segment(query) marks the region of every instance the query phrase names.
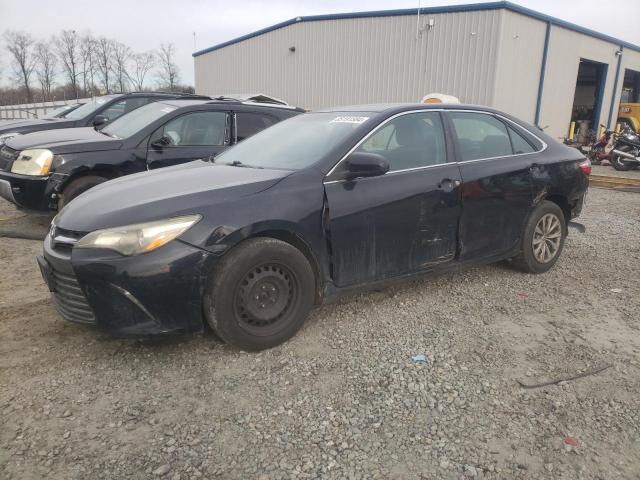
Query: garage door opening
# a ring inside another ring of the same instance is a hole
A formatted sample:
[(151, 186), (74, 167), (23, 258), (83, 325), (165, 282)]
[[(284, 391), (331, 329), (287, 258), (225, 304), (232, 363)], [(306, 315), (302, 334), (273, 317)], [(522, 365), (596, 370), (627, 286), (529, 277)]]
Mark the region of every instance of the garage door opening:
[(640, 131), (640, 72), (628, 69), (626, 68), (623, 83), (623, 87), (620, 102), (619, 112), (617, 122), (624, 125), (628, 125), (636, 131)]
[(585, 143), (588, 141), (590, 132), (597, 131), (598, 128), (608, 65), (602, 63), (581, 59), (579, 67), (572, 111), (571, 121), (575, 123), (576, 140), (580, 143)]

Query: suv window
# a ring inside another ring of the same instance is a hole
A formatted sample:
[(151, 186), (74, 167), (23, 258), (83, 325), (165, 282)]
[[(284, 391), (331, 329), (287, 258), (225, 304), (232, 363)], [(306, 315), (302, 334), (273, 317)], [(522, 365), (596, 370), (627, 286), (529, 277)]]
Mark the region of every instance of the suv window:
[(110, 121), (112, 121), (123, 115), (132, 111), (150, 102), (151, 99), (147, 97), (138, 97), (134, 98), (131, 98), (120, 101), (113, 104), (103, 111), (102, 115), (106, 116)]
[(533, 152), (535, 150), (524, 137), (491, 114), (464, 112), (450, 112), (449, 115), (452, 121), (458, 142), (460, 156), (462, 161), (490, 158)]
[(227, 116), (226, 112), (216, 111), (208, 112), (197, 112), (186, 114), (172, 120), (165, 125), (162, 130), (162, 136), (169, 138), (172, 146), (219, 146), (225, 144), (225, 132), (227, 124)]
[(391, 171), (422, 167), (446, 163), (445, 137), (442, 123), (439, 112), (425, 112), (402, 115), (391, 121), (375, 133), (359, 146), (357, 150), (382, 155), (389, 163)]
[(277, 120), (271, 116), (257, 113), (248, 113), (238, 112), (236, 115), (236, 133), (237, 143), (263, 130), (276, 123), (277, 123)]

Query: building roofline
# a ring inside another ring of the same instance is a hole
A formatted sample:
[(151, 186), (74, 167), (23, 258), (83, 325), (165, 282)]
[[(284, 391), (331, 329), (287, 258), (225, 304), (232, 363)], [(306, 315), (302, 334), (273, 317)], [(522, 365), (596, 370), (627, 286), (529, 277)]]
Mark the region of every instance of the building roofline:
[[(420, 15), (447, 13), (469, 12), (504, 9), (517, 13), (567, 29), (593, 37), (628, 49), (640, 52), (640, 47), (630, 43), (610, 36), (521, 6), (507, 1), (496, 1), (492, 2), (420, 8)], [(411, 9), (401, 9), (357, 12), (318, 15), (297, 17), (250, 33), (193, 53), (193, 58), (216, 50), (298, 23), (331, 20), (363, 18), (375, 18), (414, 15), (418, 14), (418, 8)]]

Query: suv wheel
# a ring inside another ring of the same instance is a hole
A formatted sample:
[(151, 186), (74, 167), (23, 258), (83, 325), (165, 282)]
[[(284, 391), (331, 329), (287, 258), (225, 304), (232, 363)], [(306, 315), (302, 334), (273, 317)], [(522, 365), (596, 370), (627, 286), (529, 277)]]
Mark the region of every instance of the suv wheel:
[(298, 249), (285, 242), (270, 238), (254, 238), (246, 241), (225, 255), (210, 280), (204, 299), (205, 315), (209, 324), (217, 335), (225, 342), (245, 350), (261, 350), (279, 345), (291, 337), (300, 329), (313, 305), (315, 296), (315, 277), (309, 261)]
[(87, 175), (89, 176), (84, 176), (71, 181), (64, 189), (58, 203), (58, 211), (62, 210), (62, 208), (72, 200), (82, 193), (100, 184), (109, 180), (109, 179), (101, 176), (93, 175)]
[(555, 203), (548, 201), (543, 201), (531, 214), (525, 226), (522, 242), (522, 250), (519, 256), (513, 259), (515, 265), (527, 273), (543, 273), (549, 270), (554, 266), (561, 254), (566, 236), (566, 226), (565, 219), (562, 209)]

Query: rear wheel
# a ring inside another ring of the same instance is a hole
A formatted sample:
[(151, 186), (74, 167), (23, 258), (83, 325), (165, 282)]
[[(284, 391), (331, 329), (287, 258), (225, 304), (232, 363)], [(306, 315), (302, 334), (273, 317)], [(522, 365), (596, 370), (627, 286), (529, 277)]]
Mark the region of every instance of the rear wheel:
[[(614, 169), (621, 171), (627, 171), (632, 169), (636, 167), (637, 163), (635, 162), (623, 160), (625, 158), (621, 156), (614, 153), (612, 153), (611, 163)], [(616, 150), (619, 150), (625, 152), (631, 152), (631, 148), (627, 146), (622, 146)]]
[(544, 273), (553, 267), (559, 258), (563, 248), (566, 234), (566, 222), (562, 209), (555, 203), (548, 201), (543, 201), (532, 213), (525, 226), (522, 242), (522, 250), (519, 256), (513, 259), (515, 265), (525, 272), (534, 273)]
[(64, 189), (58, 203), (58, 209), (59, 211), (72, 200), (82, 193), (96, 186), (109, 180), (108, 178), (95, 175), (87, 175), (71, 181)]
[(304, 254), (286, 242), (270, 238), (256, 238), (247, 240), (227, 254), (211, 277), (204, 299), (205, 315), (210, 326), (221, 339), (230, 344), (245, 350), (261, 350), (279, 345), (294, 335), (303, 324), (313, 304), (315, 296), (315, 279), (312, 268)]

